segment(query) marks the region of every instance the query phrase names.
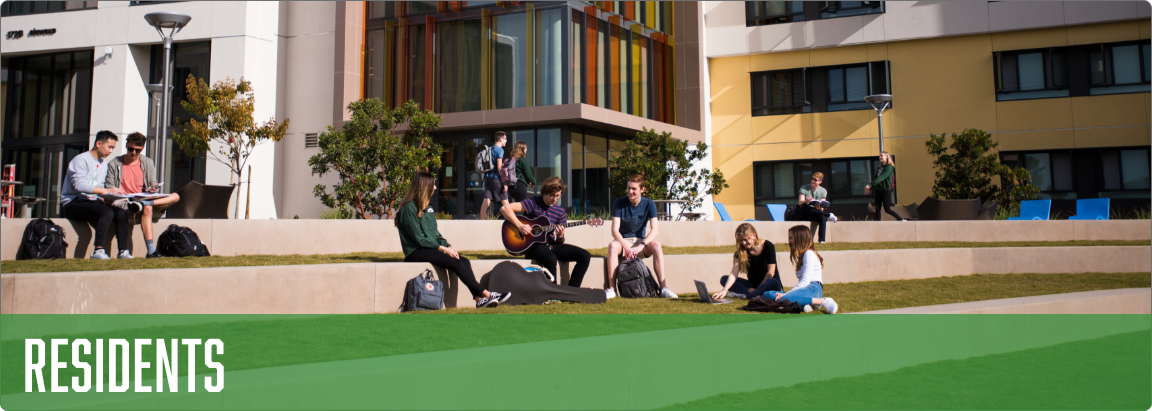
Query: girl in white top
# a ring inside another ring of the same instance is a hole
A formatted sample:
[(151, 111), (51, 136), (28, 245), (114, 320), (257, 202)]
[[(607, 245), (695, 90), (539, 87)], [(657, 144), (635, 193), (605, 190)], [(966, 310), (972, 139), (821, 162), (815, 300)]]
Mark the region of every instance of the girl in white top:
[(838, 304), (831, 298), (823, 298), (822, 273), (823, 262), (814, 245), (811, 231), (807, 226), (798, 225), (789, 229), (788, 240), (790, 247), (790, 260), (794, 263), (799, 283), (786, 293), (771, 291), (766, 292), (765, 296), (776, 301), (786, 300), (794, 302), (804, 307), (804, 312), (810, 312), (813, 305), (820, 305), (832, 314), (836, 314), (838, 310)]

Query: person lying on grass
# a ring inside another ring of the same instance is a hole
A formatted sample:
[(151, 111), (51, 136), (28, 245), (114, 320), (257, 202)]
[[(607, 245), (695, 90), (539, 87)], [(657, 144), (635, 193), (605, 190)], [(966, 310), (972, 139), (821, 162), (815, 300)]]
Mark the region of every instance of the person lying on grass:
[[(777, 266), (775, 246), (769, 241), (759, 238), (757, 232), (750, 223), (743, 223), (736, 228), (735, 236), (737, 249), (734, 255), (732, 269), (730, 275), (724, 276), (720, 280), (723, 290), (714, 294), (712, 298), (717, 300), (728, 297), (745, 299), (760, 295), (767, 291), (782, 291), (782, 287)], [(746, 274), (747, 279), (738, 277), (740, 273)], [(770, 277), (767, 273), (773, 273)]]
[(441, 235), (438, 231), (435, 213), (429, 205), (432, 194), (436, 190), (435, 176), (426, 172), (418, 172), (412, 179), (408, 192), (401, 201), (394, 223), (398, 229), (404, 256), (404, 262), (423, 262), (455, 272), (460, 280), (469, 290), (476, 302), (476, 308), (494, 307), (510, 298), (511, 293), (491, 292), (485, 289), (477, 282), (469, 260), (458, 253)]
[(775, 291), (768, 291), (763, 294), (764, 298), (776, 301), (788, 300), (804, 307), (804, 312), (812, 312), (812, 305), (819, 305), (832, 314), (836, 314), (838, 310), (838, 304), (831, 298), (824, 298), (822, 291), (822, 272), (823, 262), (814, 245), (811, 231), (807, 226), (798, 225), (789, 229), (788, 240), (790, 247), (790, 260), (794, 263), (799, 283), (786, 293)]

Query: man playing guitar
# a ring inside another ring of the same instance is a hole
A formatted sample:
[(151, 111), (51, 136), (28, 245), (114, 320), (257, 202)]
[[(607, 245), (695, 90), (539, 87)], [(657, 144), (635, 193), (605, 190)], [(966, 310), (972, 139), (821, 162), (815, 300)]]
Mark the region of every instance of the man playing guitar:
[(567, 286), (580, 287), (590, 263), (590, 254), (584, 248), (564, 243), (564, 231), (563, 224), (567, 223), (566, 213), (559, 200), (566, 185), (557, 177), (549, 177), (541, 184), (541, 194), (519, 202), (502, 206), (501, 211), (507, 221), (516, 226), (524, 236), (531, 235), (532, 228), (518, 219), (515, 213), (520, 212), (530, 219), (545, 216), (549, 223), (558, 226), (555, 230), (547, 235), (547, 242), (534, 244), (524, 253), (525, 257), (535, 260), (544, 268), (549, 270), (554, 275), (558, 275), (557, 261), (576, 262)]

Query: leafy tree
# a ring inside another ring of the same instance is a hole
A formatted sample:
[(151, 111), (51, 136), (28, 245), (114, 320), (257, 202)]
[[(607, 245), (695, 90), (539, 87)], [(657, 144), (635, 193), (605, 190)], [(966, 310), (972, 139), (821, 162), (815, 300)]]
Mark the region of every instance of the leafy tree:
[[(931, 135), (926, 145), (929, 154), (934, 157), (935, 175), (936, 179), (933, 188), (933, 197), (945, 199), (972, 199), (979, 198), (985, 201), (993, 199), (999, 199), (999, 207), (1012, 210), (1018, 209), (1020, 201), (1033, 199), (1039, 194), (1039, 187), (1029, 184), (1031, 178), (1029, 172), (1021, 167), (1010, 167), (1001, 163), (997, 153), (998, 143), (993, 140), (990, 134), (978, 129), (966, 129), (960, 134), (951, 134), (951, 145), (946, 145), (946, 135)], [(999, 178), (1000, 187), (994, 184), (994, 178)]]
[(693, 210), (701, 206), (704, 194), (717, 195), (725, 188), (729, 187), (721, 171), (695, 168), (693, 166), (707, 156), (707, 144), (700, 142), (690, 149), (688, 142), (674, 139), (668, 132), (658, 134), (653, 130), (644, 128), (634, 139), (627, 141), (620, 154), (612, 157), (609, 162), (612, 171), (609, 183), (613, 196), (625, 196), (627, 177), (636, 174), (644, 176), (646, 189), (645, 197), (653, 199), (688, 200), (684, 207), (688, 210)]
[[(441, 147), (433, 142), (428, 134), (441, 126), (441, 118), (428, 110), (420, 110), (413, 100), (397, 108), (389, 109), (377, 98), (357, 100), (347, 105), (353, 118), (340, 129), (330, 126), (318, 136), (318, 146), (322, 152), (308, 159), (313, 173), (322, 176), (330, 172), (337, 173), (341, 183), (333, 185), (331, 193), (325, 185), (317, 184), (312, 192), (329, 208), (350, 208), (358, 218), (367, 219), (374, 215), (378, 218), (392, 218), (398, 204), (407, 191), (414, 171), (440, 167)], [(394, 133), (395, 126), (408, 122), (409, 130), (400, 136)]]
[[(254, 90), (250, 82), (241, 78), (238, 83), (230, 78), (217, 82), (214, 87), (209, 87), (203, 79), (197, 79), (190, 74), (186, 81), (187, 97), (180, 105), (194, 117), (173, 132), (173, 140), (189, 155), (194, 157), (206, 152), (209, 158), (228, 166), (235, 177), (235, 181), (240, 182), (248, 157), (257, 145), (268, 140), (279, 142), (285, 135), (290, 121), (287, 117), (282, 124), (273, 119), (259, 125), (253, 119), (254, 103)], [(238, 218), (239, 199), (242, 190), (235, 190), (236, 196), (234, 218)], [(210, 145), (217, 142), (217, 149), (213, 151)]]

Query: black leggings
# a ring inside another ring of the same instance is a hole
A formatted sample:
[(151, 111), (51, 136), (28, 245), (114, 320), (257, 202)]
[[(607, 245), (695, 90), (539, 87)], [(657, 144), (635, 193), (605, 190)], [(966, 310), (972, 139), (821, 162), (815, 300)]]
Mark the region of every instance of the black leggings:
[(454, 272), (460, 280), (469, 290), (474, 298), (483, 297), (483, 288), (477, 281), (471, 267), (469, 260), (462, 256), (458, 259), (452, 257), (438, 250), (427, 248), (418, 248), (404, 258), (404, 262), (419, 262), (430, 263), (434, 265)]
[(892, 216), (898, 221), (904, 219), (890, 209), (892, 201), (891, 191), (882, 191), (873, 189), (874, 194), (875, 216), (875, 221), (881, 221), (881, 203), (882, 205), (883, 211)]
[(571, 273), (571, 277), (567, 286), (580, 287), (590, 264), (590, 254), (584, 249), (577, 246), (566, 244), (541, 244), (537, 243), (530, 247), (525, 253), (525, 257), (534, 260), (554, 275), (559, 276), (557, 269), (558, 261), (577, 262)]
[(120, 251), (129, 250), (129, 240), (131, 228), (125, 210), (120, 208), (97, 202), (81, 200), (73, 200), (63, 207), (63, 214), (66, 219), (95, 223), (93, 240), (94, 248), (103, 248), (110, 224), (115, 223), (117, 243)]
[(527, 193), (527, 184), (523, 181), (519, 181), (514, 185), (509, 187), (509, 192), (513, 202), (520, 202), (525, 200), (529, 198)]
[(800, 205), (800, 214), (799, 219), (802, 221), (809, 221), (818, 223), (819, 232), (818, 241), (825, 241), (826, 237), (826, 229), (828, 217), (828, 213), (823, 211), (818, 210), (813, 207), (806, 205)]

